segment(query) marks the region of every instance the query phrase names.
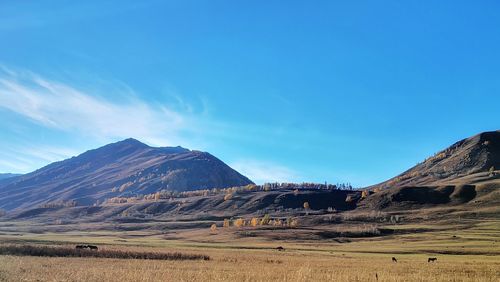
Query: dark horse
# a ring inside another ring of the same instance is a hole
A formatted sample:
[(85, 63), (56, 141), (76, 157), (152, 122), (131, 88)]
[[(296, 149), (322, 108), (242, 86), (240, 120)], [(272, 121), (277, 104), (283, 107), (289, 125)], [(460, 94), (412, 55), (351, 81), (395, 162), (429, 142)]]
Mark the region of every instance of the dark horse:
[(394, 257), (392, 257), (392, 262), (396, 262), (397, 264), (397, 259)]
[(437, 261), (437, 258), (435, 257), (431, 258), (428, 258), (428, 262), (433, 262)]
[(74, 248), (78, 249), (85, 249), (94, 250), (98, 250), (98, 247), (94, 245), (75, 245), (77, 246)]
[(285, 249), (281, 246), (280, 246), (276, 248), (278, 251), (284, 251)]

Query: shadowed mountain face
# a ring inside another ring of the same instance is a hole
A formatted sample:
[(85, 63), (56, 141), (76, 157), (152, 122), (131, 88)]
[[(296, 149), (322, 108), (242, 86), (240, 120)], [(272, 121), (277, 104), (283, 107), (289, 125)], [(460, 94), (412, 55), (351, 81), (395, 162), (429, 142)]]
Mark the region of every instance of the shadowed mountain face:
[[(468, 184), (486, 179), (481, 179), (482, 176), (489, 177), (488, 173), (490, 169), (496, 170), (500, 169), (500, 131), (494, 131), (490, 132), (485, 132), (460, 141), (456, 143), (444, 150), (427, 159), (423, 162), (395, 177), (389, 180), (371, 187), (370, 188), (378, 187), (383, 188), (409, 186), (436, 185), (459, 184)], [(480, 177), (474, 180), (474, 176)]]
[(49, 202), (76, 200), (80, 204), (92, 204), (98, 200), (102, 201), (107, 198), (136, 194), (148, 194), (164, 189), (178, 191), (241, 186), (253, 183), (249, 179), (237, 172), (209, 153), (189, 150), (181, 147), (162, 147), (158, 148), (150, 147), (134, 139), (128, 139), (88, 151), (78, 156), (60, 162), (56, 162), (31, 173), (16, 177), (6, 183), (0, 185), (0, 208), (9, 209), (33, 207)]

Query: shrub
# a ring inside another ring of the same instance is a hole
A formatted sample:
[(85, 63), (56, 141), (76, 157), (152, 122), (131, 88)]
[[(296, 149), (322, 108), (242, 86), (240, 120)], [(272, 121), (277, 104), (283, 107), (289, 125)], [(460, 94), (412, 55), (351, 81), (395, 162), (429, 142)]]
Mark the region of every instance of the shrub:
[(102, 258), (125, 259), (139, 259), (162, 260), (210, 260), (209, 256), (197, 254), (188, 254), (177, 252), (168, 253), (158, 252), (141, 252), (133, 251), (111, 250), (106, 250), (106, 249), (97, 251), (84, 249), (76, 249), (72, 247), (55, 247), (28, 245), (0, 245), (0, 255), (34, 256), (47, 257), (93, 257)]
[(223, 226), (225, 228), (231, 227), (230, 226), (230, 220), (228, 219), (224, 219)]
[(215, 233), (217, 231), (217, 227), (216, 224), (212, 224), (210, 228), (211, 232)]

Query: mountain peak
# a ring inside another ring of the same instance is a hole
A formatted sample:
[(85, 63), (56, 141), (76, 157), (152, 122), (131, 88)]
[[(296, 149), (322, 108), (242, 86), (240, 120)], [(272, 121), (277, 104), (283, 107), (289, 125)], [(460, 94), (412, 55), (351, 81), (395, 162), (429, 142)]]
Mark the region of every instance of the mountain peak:
[(111, 144), (109, 145), (127, 145), (136, 146), (145, 147), (149, 147), (149, 146), (143, 143), (136, 139), (132, 138), (128, 138)]

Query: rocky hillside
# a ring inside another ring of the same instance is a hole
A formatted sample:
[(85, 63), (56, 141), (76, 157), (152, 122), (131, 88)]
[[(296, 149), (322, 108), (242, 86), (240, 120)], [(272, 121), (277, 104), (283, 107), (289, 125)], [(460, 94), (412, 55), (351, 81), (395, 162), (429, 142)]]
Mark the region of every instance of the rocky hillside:
[(98, 201), (102, 201), (107, 198), (137, 194), (147, 194), (163, 189), (179, 191), (213, 188), (222, 188), (252, 184), (250, 180), (228, 166), (220, 160), (208, 153), (199, 151), (193, 151), (180, 147), (151, 147), (134, 139), (127, 139), (97, 149), (88, 151), (76, 157), (54, 163), (28, 174), (12, 178), (6, 183), (0, 185), (0, 208), (9, 210), (19, 208), (31, 208), (45, 203), (66, 202), (70, 205), (73, 200), (80, 204), (90, 205)]
[[(500, 169), (500, 131), (493, 131), (482, 133), (455, 143), (451, 146), (429, 158), (414, 167), (391, 179), (382, 183), (373, 186), (370, 188), (382, 188), (412, 186), (435, 185), (460, 184), (468, 184), (488, 179), (490, 170)], [(480, 179), (474, 179), (473, 175), (479, 178)]]
[(461, 207), (475, 209), (498, 206), (500, 202), (500, 150), (500, 130), (482, 133), (460, 141), (420, 163), (414, 167), (391, 179), (382, 183), (369, 187), (369, 195), (359, 203), (360, 207), (379, 210), (384, 209), (403, 210), (427, 207), (434, 207), (446, 205), (468, 205)]

